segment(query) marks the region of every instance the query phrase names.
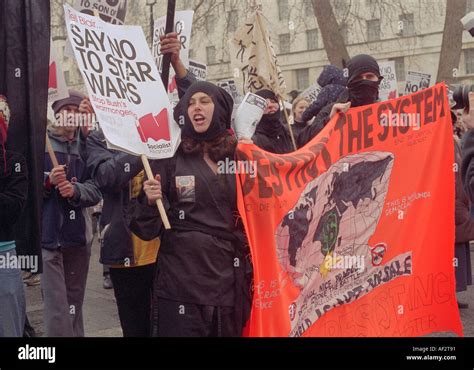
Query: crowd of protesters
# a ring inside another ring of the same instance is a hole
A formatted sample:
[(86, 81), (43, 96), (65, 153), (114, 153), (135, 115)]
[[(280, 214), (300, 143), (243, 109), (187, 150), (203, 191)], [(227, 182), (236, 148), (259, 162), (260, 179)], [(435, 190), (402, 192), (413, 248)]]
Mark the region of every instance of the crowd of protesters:
[[(175, 121), (184, 116), (180, 145), (172, 159), (150, 161), (155, 178), (146, 180), (142, 163), (139, 157), (107, 148), (104, 135), (99, 128), (91, 132), (82, 128), (51, 125), (47, 134), (59, 165), (54, 164), (50, 154), (45, 148), (42, 245), (43, 267), (41, 286), (44, 302), (45, 336), (85, 336), (82, 309), (91, 253), (93, 222), (91, 207), (102, 204), (98, 225), (101, 263), (105, 266), (106, 287), (113, 287), (123, 334), (127, 337), (150, 336), (240, 336), (250, 311), (252, 271), (246, 235), (238, 216), (235, 175), (217, 173), (217, 163), (227, 158), (232, 159), (238, 142), (230, 127), (234, 103), (231, 96), (224, 90), (209, 82), (197, 82), (179, 58), (180, 45), (176, 33), (161, 37), (161, 52), (171, 54), (171, 64), (175, 71), (180, 100), (174, 111)], [(317, 81), (322, 88), (316, 100), (312, 101), (296, 93), (292, 97), (293, 123), (290, 131), (280, 107), (279, 96), (266, 88), (255, 93), (267, 100), (267, 106), (253, 136), (242, 139), (273, 153), (290, 153), (303, 146), (318, 134), (336, 113), (377, 102), (382, 78), (377, 60), (362, 53), (347, 61), (347, 71), (331, 65), (325, 66)], [(461, 292), (473, 283), (468, 242), (474, 239), (474, 228), (470, 208), (474, 195), (474, 130), (469, 130), (463, 136), (459, 127), (474, 128), (468, 106), (460, 119), (453, 112), (453, 127), (456, 161), (463, 170), (456, 175), (456, 237), (455, 254), (459, 262), (456, 267), (456, 289)], [(4, 226), (0, 233), (0, 254), (14, 253), (15, 244), (11, 229), (25, 205), (27, 180), (26, 165), (19, 173), (13, 170), (13, 163), (23, 163), (23, 159), (5, 149), (8, 115), (0, 106), (0, 221)], [(20, 273), (0, 269), (0, 336), (22, 336), (25, 323), (25, 298)], [(94, 113), (86, 95), (70, 90), (69, 97), (55, 102), (52, 107), (55, 113)], [(156, 205), (158, 199), (162, 199), (172, 226), (171, 230), (165, 229)], [(459, 302), (461, 309), (467, 305)]]

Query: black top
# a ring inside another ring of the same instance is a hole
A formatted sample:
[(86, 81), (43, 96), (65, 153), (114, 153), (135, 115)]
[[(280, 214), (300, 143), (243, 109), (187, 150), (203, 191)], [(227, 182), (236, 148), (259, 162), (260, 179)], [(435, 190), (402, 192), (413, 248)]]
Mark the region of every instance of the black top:
[[(164, 231), (157, 264), (159, 272), (155, 284), (155, 293), (158, 297), (195, 304), (219, 306), (234, 306), (234, 289), (236, 269), (242, 266), (242, 259), (235, 268), (235, 258), (241, 258), (244, 246), (235, 236), (243, 231), (235, 226), (238, 213), (236, 206), (236, 175), (215, 174), (204, 160), (201, 154), (186, 154), (180, 149), (171, 160), (150, 161), (153, 173), (159, 173), (161, 177), (163, 200), (171, 225), (171, 230)], [(150, 240), (160, 235), (163, 230), (156, 205), (148, 206), (144, 194), (134, 213), (135, 220), (131, 223), (131, 230), (143, 239)]]
[[(1, 165), (0, 174), (0, 242), (15, 240), (13, 229), (15, 224), (18, 220), (26, 204), (28, 189), (28, 182), (27, 165), (22, 155), (7, 150), (5, 154), (0, 149), (0, 161)], [(3, 164), (6, 163), (6, 172)]]

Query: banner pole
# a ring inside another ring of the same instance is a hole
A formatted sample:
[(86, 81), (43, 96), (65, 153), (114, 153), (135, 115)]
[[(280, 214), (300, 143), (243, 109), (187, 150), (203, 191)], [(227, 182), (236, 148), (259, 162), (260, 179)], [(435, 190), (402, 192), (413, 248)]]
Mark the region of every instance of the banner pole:
[[(174, 28), (174, 20), (175, 16), (176, 0), (168, 0), (167, 13), (165, 30), (165, 34), (173, 32)], [(166, 92), (168, 92), (169, 75), (171, 59), (171, 54), (168, 53), (163, 56), (163, 61), (161, 77)]]
[[(163, 204), (161, 199), (157, 199), (156, 202), (160, 215), (166, 230), (172, 229), (170, 224)], [(150, 180), (154, 179), (154, 178), (148, 159), (145, 155), (142, 154), (141, 157), (145, 171), (147, 175), (147, 178)]]
[[(267, 34), (263, 34), (263, 30), (264, 30), (262, 22), (259, 11), (256, 9), (256, 19), (260, 28), (261, 33), (263, 36), (263, 40), (265, 44), (265, 47), (267, 55), (267, 63), (270, 70), (273, 76), (275, 81), (278, 81), (278, 77), (276, 71), (276, 66), (272, 62), (272, 57), (270, 53), (270, 49), (266, 39)], [(297, 148), (294, 136), (290, 122), (288, 114), (284, 105), (284, 101), (283, 97), (278, 90), (277, 95), (279, 99), (279, 103), (283, 110), (285, 116), (289, 131), (293, 146), (296, 152)]]
[(59, 166), (59, 163), (56, 156), (49, 138), (47, 132), (46, 134), (46, 142), (47, 150), (52, 162), (54, 168)]

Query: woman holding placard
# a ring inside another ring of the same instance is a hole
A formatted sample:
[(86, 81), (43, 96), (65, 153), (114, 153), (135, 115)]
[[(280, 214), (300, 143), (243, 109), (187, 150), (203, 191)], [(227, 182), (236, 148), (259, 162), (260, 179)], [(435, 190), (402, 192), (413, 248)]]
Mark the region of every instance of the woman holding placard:
[[(157, 263), (157, 272), (154, 289), (157, 317), (154, 318), (156, 329), (155, 334), (159, 336), (240, 336), (245, 319), (250, 308), (249, 298), (243, 300), (243, 295), (249, 295), (249, 284), (244, 282), (249, 275), (248, 250), (242, 227), (238, 219), (235, 175), (224, 170), (220, 164), (233, 162), (237, 140), (230, 130), (233, 102), (231, 96), (222, 89), (208, 82), (197, 82), (191, 86), (176, 107), (174, 115), (177, 122), (183, 124), (181, 144), (175, 156), (169, 160), (151, 161), (153, 172), (157, 174), (154, 180), (144, 182), (144, 193), (137, 205), (131, 230), (145, 240), (150, 240), (160, 235), (162, 242)], [(171, 225), (171, 230), (163, 230), (155, 204), (157, 199), (163, 199)]]

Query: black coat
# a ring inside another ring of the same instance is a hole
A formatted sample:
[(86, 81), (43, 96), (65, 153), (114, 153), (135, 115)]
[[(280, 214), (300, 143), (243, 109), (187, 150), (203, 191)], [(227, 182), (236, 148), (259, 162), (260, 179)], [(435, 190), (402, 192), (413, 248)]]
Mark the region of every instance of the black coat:
[[(204, 160), (201, 154), (186, 154), (179, 148), (174, 157), (167, 160), (159, 160), (150, 162), (154, 174), (159, 173), (161, 177), (163, 201), (171, 226), (171, 230), (164, 230), (156, 205), (149, 206), (143, 191), (140, 198), (134, 202), (135, 207), (131, 213), (130, 230), (143, 240), (151, 240), (159, 236), (161, 243), (157, 265), (158, 271), (154, 289), (154, 296), (170, 300), (208, 306), (235, 307), (237, 326), (241, 327), (249, 313), (250, 294), (248, 289), (251, 273), (248, 246), (238, 214), (236, 202), (236, 177), (231, 174), (215, 174)], [(249, 294), (244, 301), (245, 293)]]
[(263, 122), (260, 122), (257, 127), (256, 131), (252, 139), (255, 144), (259, 147), (269, 152), (279, 154), (283, 154), (292, 152), (295, 150), (292, 142), (290, 134), (288, 130), (284, 125), (286, 125), (282, 123), (279, 129), (271, 132), (271, 133), (266, 130)]
[(330, 119), (330, 114), (333, 106), (337, 103), (345, 103), (349, 101), (349, 94), (348, 90), (344, 90), (337, 100), (337, 101), (328, 104), (323, 108), (322, 108), (313, 121), (312, 124), (299, 133), (297, 140), (297, 144), (299, 148), (303, 146), (315, 137), (326, 125)]
[(28, 181), (27, 166), (25, 160), (20, 154), (6, 150), (5, 156), (6, 162), (6, 173), (4, 167), (4, 157), (3, 152), (0, 147), (0, 237), (0, 241), (11, 241), (15, 240), (14, 231), (14, 226), (20, 217), (26, 203), (28, 191)]

